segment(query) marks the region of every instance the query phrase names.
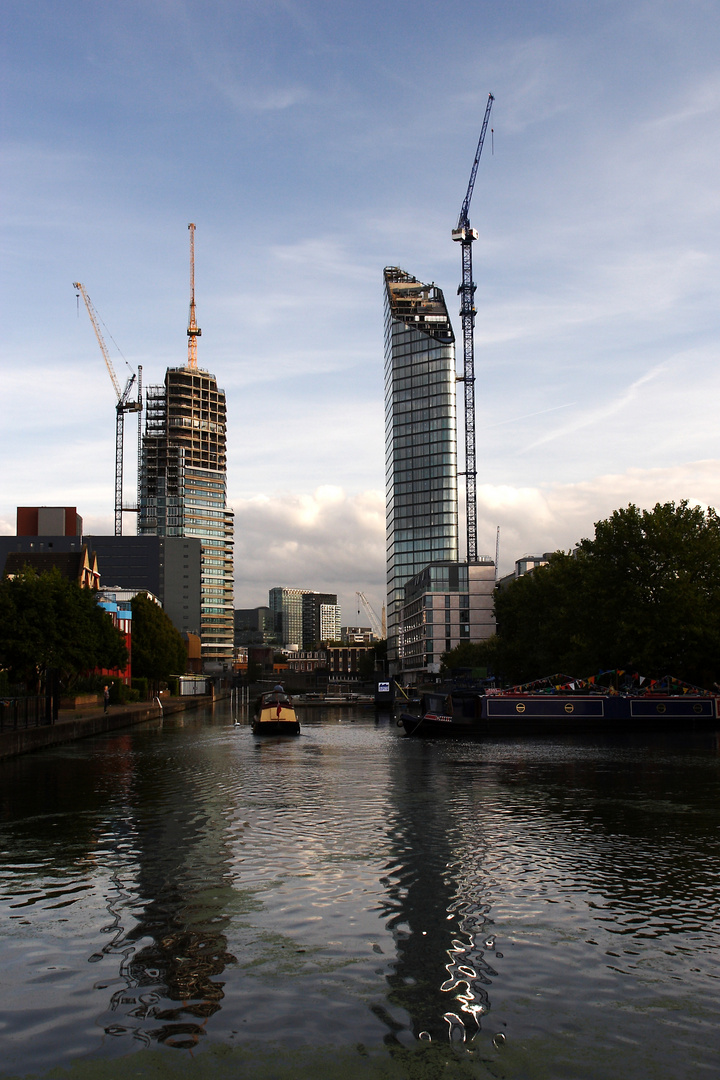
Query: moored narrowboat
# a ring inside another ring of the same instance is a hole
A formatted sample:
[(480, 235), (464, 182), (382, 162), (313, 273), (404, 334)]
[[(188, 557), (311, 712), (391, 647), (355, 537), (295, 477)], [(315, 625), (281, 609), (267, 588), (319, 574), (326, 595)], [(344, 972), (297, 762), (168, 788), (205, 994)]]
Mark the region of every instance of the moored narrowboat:
[(485, 736), (575, 734), (600, 734), (613, 731), (650, 732), (672, 728), (697, 728), (720, 727), (720, 697), (692, 686), (679, 693), (652, 691), (638, 694), (611, 692), (604, 693), (575, 691), (564, 687), (552, 692), (526, 692), (516, 689), (498, 692), (457, 691), (429, 692), (424, 695), (419, 714), (402, 713), (397, 721), (407, 735), (425, 737), (481, 738)]

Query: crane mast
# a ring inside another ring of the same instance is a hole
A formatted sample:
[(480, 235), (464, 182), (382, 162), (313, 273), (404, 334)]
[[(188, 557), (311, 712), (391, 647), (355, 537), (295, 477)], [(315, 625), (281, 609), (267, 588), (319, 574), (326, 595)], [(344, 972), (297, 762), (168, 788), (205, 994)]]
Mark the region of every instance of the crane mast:
[(100, 328), (98, 315), (82, 283), (76, 282), (72, 285), (82, 297), (86, 308), (117, 397), (116, 412), (115, 498), (114, 503), (114, 534), (118, 536), (122, 535), (122, 522), (123, 506), (122, 502), (123, 484), (124, 436), (124, 417), (126, 412), (137, 412), (139, 415), (142, 409), (141, 392), (138, 391), (138, 401), (130, 401), (129, 396), (137, 376), (132, 372), (122, 392)]
[(474, 325), (476, 312), (474, 301), (476, 286), (473, 280), (472, 261), (472, 244), (478, 237), (478, 232), (470, 226), (469, 209), (494, 97), (489, 94), (483, 122), (465, 198), (462, 205), (456, 228), (452, 232), (452, 239), (461, 244), (462, 266), (462, 281), (457, 292), (461, 299), (460, 312), (463, 335), (463, 371), (459, 378), (464, 384), (466, 506), (467, 540), (467, 559), (469, 563), (478, 561), (477, 542), (476, 464), (475, 433)]
[(195, 301), (195, 272), (194, 245), (195, 223), (189, 223), (188, 228), (190, 235), (190, 298), (189, 319), (187, 332), (188, 340), (188, 368), (197, 369), (197, 337), (201, 336), (202, 331), (197, 327)]

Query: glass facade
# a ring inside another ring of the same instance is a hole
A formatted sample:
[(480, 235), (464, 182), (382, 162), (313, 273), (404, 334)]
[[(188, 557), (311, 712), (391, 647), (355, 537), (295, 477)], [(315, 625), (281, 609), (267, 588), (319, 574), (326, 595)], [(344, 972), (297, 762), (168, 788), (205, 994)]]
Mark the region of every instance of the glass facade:
[(454, 337), (442, 291), (433, 284), (424, 284), (397, 267), (389, 267), (384, 270), (385, 295), (386, 546), (388, 659), (396, 670), (403, 658), (403, 611), (405, 583), (429, 563), (458, 561), (456, 386)]
[(494, 632), (493, 597), (495, 582), (495, 568), (493, 559), (482, 558), (474, 563), (454, 563), (429, 565), (407, 582), (404, 592), (404, 607), (402, 618), (404, 633), (403, 672), (415, 676), (439, 673), (443, 654), (465, 642), (484, 640)]
[(203, 660), (212, 663), (231, 664), (233, 655), (233, 515), (226, 502), (226, 408), (224, 391), (218, 389), (215, 377), (201, 370), (187, 368), (167, 369), (164, 386), (148, 388), (145, 434), (143, 438), (139, 498), (139, 535), (198, 537), (201, 543), (201, 622), (200, 631)]
[(269, 606), (275, 617), (275, 628), (286, 648), (312, 649), (317, 647), (321, 641), (337, 641), (340, 637), (341, 611), (336, 594), (325, 594), (310, 590), (276, 587), (269, 591)]

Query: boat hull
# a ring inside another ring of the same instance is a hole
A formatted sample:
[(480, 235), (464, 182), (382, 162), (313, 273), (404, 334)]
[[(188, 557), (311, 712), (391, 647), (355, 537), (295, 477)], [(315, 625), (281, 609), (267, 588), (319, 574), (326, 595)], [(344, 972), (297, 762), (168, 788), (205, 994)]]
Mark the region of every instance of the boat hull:
[(253, 734), (265, 736), (270, 735), (300, 735), (300, 726), (298, 721), (282, 720), (270, 720), (262, 721), (258, 720), (252, 722), (252, 728)]

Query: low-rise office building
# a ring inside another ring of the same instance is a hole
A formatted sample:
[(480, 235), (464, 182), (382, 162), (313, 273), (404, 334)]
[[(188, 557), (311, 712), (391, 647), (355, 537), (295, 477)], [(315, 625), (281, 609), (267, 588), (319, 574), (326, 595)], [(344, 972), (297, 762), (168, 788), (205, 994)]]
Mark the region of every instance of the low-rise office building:
[(401, 675), (406, 685), (422, 678), (439, 674), (443, 655), (464, 642), (479, 642), (487, 639), (496, 631), (493, 610), (493, 594), (495, 583), (495, 563), (487, 557), (475, 563), (435, 563), (427, 566), (406, 583), (400, 623), (404, 642)]

